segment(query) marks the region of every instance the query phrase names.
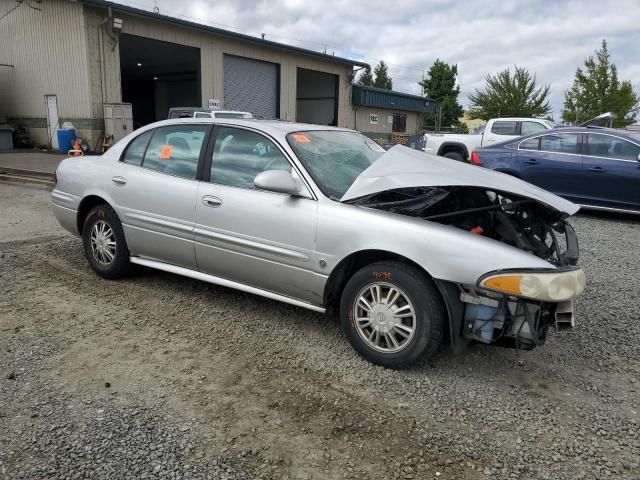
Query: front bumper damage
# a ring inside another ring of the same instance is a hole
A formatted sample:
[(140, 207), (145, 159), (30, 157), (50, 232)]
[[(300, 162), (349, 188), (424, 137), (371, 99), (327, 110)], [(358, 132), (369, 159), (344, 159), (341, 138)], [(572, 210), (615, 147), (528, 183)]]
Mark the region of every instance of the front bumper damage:
[(498, 346), (529, 350), (544, 344), (549, 328), (555, 326), (556, 330), (563, 330), (567, 329), (566, 317), (561, 316), (558, 323), (558, 312), (571, 313), (571, 322), (573, 322), (573, 300), (568, 300), (558, 303), (538, 302), (499, 294), (492, 296), (470, 289), (460, 288), (460, 300), (464, 305), (464, 314), (462, 334), (465, 339)]
[(436, 284), (444, 298), (450, 322), (450, 342), (455, 352), (471, 342), (476, 342), (503, 347), (530, 350), (545, 343), (549, 329), (554, 328), (558, 331), (572, 330), (576, 324), (572, 299), (556, 303), (530, 300), (484, 290), (475, 286), (469, 286), (436, 279)]
[[(447, 281), (435, 280), (443, 296), (449, 313), (451, 342), (454, 348), (470, 342), (476, 342), (511, 348), (529, 350), (544, 344), (550, 327), (557, 331), (572, 330), (575, 326), (575, 319), (573, 298), (581, 293), (584, 288), (584, 272), (575, 266), (578, 259), (578, 245), (574, 230), (565, 222), (566, 228), (562, 230), (565, 235), (564, 249), (557, 248), (558, 267), (541, 270), (529, 269), (518, 269), (490, 272), (479, 278), (476, 285), (466, 285)], [(548, 276), (559, 280), (573, 279), (579, 284), (564, 292), (557, 289), (553, 292), (543, 289), (539, 291), (540, 298), (531, 298), (531, 291), (514, 293), (485, 288), (484, 282), (487, 278), (525, 276)], [(555, 295), (555, 301), (548, 300)]]

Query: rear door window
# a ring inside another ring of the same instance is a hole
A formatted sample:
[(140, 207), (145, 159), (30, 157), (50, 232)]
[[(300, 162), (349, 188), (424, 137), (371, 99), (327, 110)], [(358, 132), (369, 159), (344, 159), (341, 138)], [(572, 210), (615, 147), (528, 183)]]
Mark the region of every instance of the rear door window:
[(150, 130), (141, 134), (132, 141), (129, 144), (127, 148), (123, 157), (123, 161), (130, 164), (137, 165), (141, 165), (148, 144), (152, 134), (154, 130)]
[(540, 137), (536, 137), (524, 141), (519, 144), (519, 149), (523, 150), (539, 150), (540, 141)]
[(541, 137), (540, 148), (541, 151), (558, 153), (573, 154), (578, 154), (578, 133), (558, 133), (553, 134), (545, 135)]
[(499, 135), (517, 135), (517, 121), (495, 121), (492, 126), (491, 133)]
[(175, 125), (157, 128), (154, 132), (146, 152), (142, 166), (151, 170), (195, 180), (199, 160), (208, 128), (206, 125)]

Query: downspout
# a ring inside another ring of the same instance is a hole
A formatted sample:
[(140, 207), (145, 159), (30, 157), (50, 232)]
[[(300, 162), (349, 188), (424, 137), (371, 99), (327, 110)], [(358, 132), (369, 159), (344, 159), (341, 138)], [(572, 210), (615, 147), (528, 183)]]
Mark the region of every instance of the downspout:
[(106, 73), (104, 51), (103, 52), (104, 46), (102, 28), (98, 25), (99, 47), (100, 73), (102, 98), (103, 108), (104, 110), (104, 104), (106, 101)]

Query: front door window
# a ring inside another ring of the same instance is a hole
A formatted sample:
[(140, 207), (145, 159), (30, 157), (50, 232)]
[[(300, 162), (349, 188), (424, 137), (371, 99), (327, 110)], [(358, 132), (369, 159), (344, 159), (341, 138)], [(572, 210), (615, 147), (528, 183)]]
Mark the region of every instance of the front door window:
[(251, 131), (234, 128), (222, 127), (218, 132), (214, 149), (210, 180), (214, 183), (230, 186), (254, 189), (254, 179), (259, 173), (269, 170), (285, 170), (291, 172), (291, 165), (281, 152), (272, 141), (262, 135)]

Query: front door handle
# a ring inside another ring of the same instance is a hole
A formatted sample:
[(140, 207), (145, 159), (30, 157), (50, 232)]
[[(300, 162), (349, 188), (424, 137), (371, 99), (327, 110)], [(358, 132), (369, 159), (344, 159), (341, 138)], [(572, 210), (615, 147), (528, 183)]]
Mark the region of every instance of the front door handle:
[(220, 207), (223, 203), (221, 199), (217, 197), (209, 195), (204, 195), (201, 200), (203, 204), (204, 205), (208, 207), (214, 207), (212, 208)]
[(120, 176), (116, 176), (112, 177), (112, 183), (117, 186), (123, 186), (127, 183), (125, 178)]
[(538, 164), (538, 160), (536, 159), (531, 158), (531, 159), (526, 160), (525, 163), (532, 165)]
[(595, 167), (593, 167), (589, 168), (589, 171), (601, 173), (601, 172), (605, 172), (605, 169), (603, 167), (597, 166)]

